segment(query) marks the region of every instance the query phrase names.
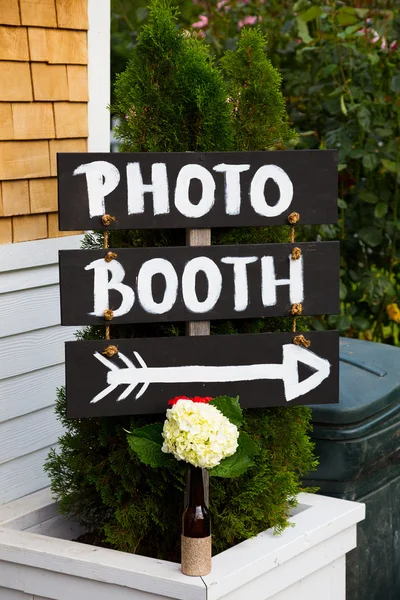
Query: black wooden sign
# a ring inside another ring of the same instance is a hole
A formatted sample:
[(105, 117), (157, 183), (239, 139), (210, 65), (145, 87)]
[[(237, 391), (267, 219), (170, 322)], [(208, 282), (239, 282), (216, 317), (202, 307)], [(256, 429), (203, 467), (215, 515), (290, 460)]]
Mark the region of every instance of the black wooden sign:
[[(129, 323), (240, 318), (289, 315), (293, 303), (302, 303), (304, 315), (330, 314), (339, 312), (339, 242), (323, 242), (319, 243), (246, 245), (230, 246), (112, 249), (117, 257), (107, 262), (105, 258), (111, 250), (60, 251), (61, 319), (62, 325), (104, 324), (104, 311), (111, 308), (114, 313), (113, 323)], [(301, 256), (296, 261), (292, 257), (292, 249), (296, 246), (301, 249)]]
[(109, 343), (105, 341), (66, 342), (66, 385), (68, 402), (67, 416), (71, 418), (160, 413), (165, 413), (168, 399), (177, 395), (196, 396), (240, 395), (241, 406), (245, 408), (333, 403), (338, 402), (338, 331), (308, 332), (306, 337), (311, 340), (311, 349), (306, 349), (293, 343), (293, 333), (270, 333), (251, 335), (242, 335), (129, 339), (115, 340), (119, 351), (112, 359), (102, 354)]
[(109, 229), (184, 228), (258, 226), (287, 224), (287, 217), (292, 211), (299, 212), (301, 224), (333, 223), (337, 221), (337, 152), (332, 150), (305, 150), (299, 151), (220, 153), (58, 153), (59, 230), (104, 229), (100, 216), (107, 213), (116, 218)]

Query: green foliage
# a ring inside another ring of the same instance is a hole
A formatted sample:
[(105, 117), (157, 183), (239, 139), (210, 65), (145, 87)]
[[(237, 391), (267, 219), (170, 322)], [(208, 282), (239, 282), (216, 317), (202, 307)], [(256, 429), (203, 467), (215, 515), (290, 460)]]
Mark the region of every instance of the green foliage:
[(278, 533), (288, 526), (287, 519), (291, 507), (296, 506), (296, 496), (299, 491), (299, 474), (305, 474), (316, 465), (313, 455), (313, 445), (307, 435), (309, 430), (310, 410), (306, 407), (298, 407), (249, 410), (245, 411), (245, 420), (244, 429), (258, 445), (261, 451), (254, 458), (255, 466), (239, 478), (222, 480), (212, 477), (210, 486), (211, 510), (215, 551), (219, 552), (240, 540), (251, 538), (256, 530), (261, 531), (266, 526), (273, 526)]
[[(400, 64), (398, 45), (400, 26), (398, 6), (391, 2), (364, 9), (332, 1), (325, 5), (305, 1), (298, 4), (297, 26), (299, 21), (307, 26), (309, 38), (295, 45), (282, 37), (282, 31), (276, 31), (275, 43), (282, 57), (280, 64), (286, 81), (285, 90), (290, 99), (289, 106), (290, 115), (300, 133), (298, 148), (337, 148), (339, 155), (339, 199), (340, 217), (338, 225), (318, 228), (321, 239), (341, 239), (341, 315), (318, 319), (322, 328), (339, 328), (344, 335), (394, 343), (398, 334), (396, 322), (390, 321), (387, 306), (398, 301), (400, 280), (398, 240), (398, 213), (400, 170), (400, 104), (395, 92)], [(296, 26), (286, 13), (286, 31), (294, 37)], [(308, 237), (315, 239), (316, 232), (314, 227)]]
[(235, 130), (236, 149), (243, 151), (262, 150), (274, 147), (283, 148), (296, 137), (294, 132), (289, 128), (284, 99), (281, 90), (281, 76), (266, 56), (265, 51), (267, 40), (258, 28), (254, 29), (243, 29), (236, 49), (227, 51), (221, 61), (221, 65), (227, 77), (229, 84), (229, 99), (234, 118)]
[(240, 406), (239, 401), (239, 397), (233, 398), (226, 396), (221, 396), (213, 399), (210, 404), (214, 406), (227, 418), (235, 425), (239, 428), (242, 424), (243, 420), (243, 412)]
[[(223, 76), (207, 54), (207, 45), (191, 36), (183, 35), (175, 27), (176, 20), (165, 1), (152, 4), (150, 21), (142, 30), (132, 51), (126, 72), (117, 79), (114, 107), (124, 120), (119, 130), (125, 149), (155, 151), (189, 150), (224, 151), (234, 146), (237, 150), (247, 149), (262, 150), (288, 139), (287, 118), (282, 112), (283, 100), (278, 88), (279, 75), (275, 75), (262, 50), (265, 40), (258, 31), (245, 38), (254, 50), (253, 60), (241, 66), (242, 94), (246, 100), (241, 109), (242, 126), (233, 113), (226, 88), (233, 89), (239, 98), (239, 82), (234, 78), (224, 83)], [(45, 467), (51, 478), (53, 494), (60, 502), (61, 511), (82, 523), (95, 534), (99, 542), (123, 551), (134, 552), (176, 560), (179, 544), (184, 482), (180, 465), (174, 460), (168, 469), (143, 466), (125, 433), (165, 419), (164, 415), (72, 420), (66, 419), (65, 394), (60, 390), (57, 403), (57, 413), (65, 428), (58, 450), (50, 453)], [(282, 408), (246, 410), (241, 428), (260, 448), (251, 460), (255, 463), (243, 475), (233, 478), (211, 477), (210, 489), (214, 552), (219, 552), (272, 526), (278, 533), (288, 525), (287, 517), (301, 487), (301, 478), (314, 467), (313, 446), (309, 438), (311, 410), (303, 405)], [(185, 231), (110, 231), (110, 247), (135, 247), (176, 245), (185, 244)], [(252, 228), (213, 231), (213, 243), (253, 243), (288, 240), (288, 227)], [(212, 333), (236, 333), (290, 330), (291, 319), (263, 319), (212, 322)], [(113, 325), (111, 329), (112, 338), (149, 337), (184, 334), (183, 324), (168, 323), (164, 325)], [(249, 130), (245, 127), (246, 111), (251, 108), (245, 85), (254, 90), (254, 113), (260, 115), (269, 110), (274, 117), (268, 121), (272, 134), (266, 129), (267, 117), (262, 117), (261, 127), (264, 137), (257, 132), (257, 144), (249, 140)], [(92, 327), (78, 334), (83, 339), (98, 339), (104, 334), (103, 327)], [(101, 234), (86, 236), (86, 247), (98, 247), (103, 243)], [(146, 444), (151, 447), (157, 432), (147, 430)], [(247, 448), (247, 435), (242, 435), (241, 445)], [(141, 2), (136, 2), (135, 7), (137, 21)], [(235, 61), (234, 54), (226, 62)], [(274, 106), (265, 105), (272, 99)]]
[(242, 431), (239, 436), (238, 447), (235, 454), (222, 460), (220, 464), (210, 469), (210, 476), (218, 477), (235, 478), (242, 475), (251, 467), (255, 466), (254, 458), (259, 451), (259, 447), (257, 445), (248, 434)]
[(229, 107), (226, 102), (226, 93), (222, 75), (209, 59), (208, 50), (200, 40), (186, 36), (176, 28), (176, 14), (169, 7), (168, 2), (160, 2), (151, 6), (149, 13), (149, 23), (142, 28), (137, 44), (125, 71), (117, 76), (115, 88), (115, 102), (111, 110), (120, 118), (120, 123), (116, 129), (116, 135), (122, 142), (121, 151), (197, 151), (228, 150), (232, 148), (233, 132), (232, 122), (228, 119)]
[[(59, 449), (51, 451), (45, 467), (50, 476), (53, 494), (60, 502), (60, 511), (77, 520), (96, 533), (99, 542), (123, 551), (134, 552), (166, 559), (176, 559), (180, 536), (180, 517), (183, 507), (184, 476), (178, 461), (172, 460), (169, 469), (145, 467), (126, 441), (126, 430), (132, 430), (157, 420), (161, 424), (165, 416), (136, 417), (68, 420), (65, 415), (66, 406), (64, 390), (59, 390), (56, 411), (66, 431), (59, 441)], [(256, 442), (260, 452), (254, 456), (254, 465), (242, 476), (232, 479), (210, 478), (210, 489), (214, 552), (219, 552), (271, 526), (279, 533), (288, 525), (287, 518), (291, 507), (296, 506), (296, 496), (301, 488), (299, 478), (317, 465), (313, 455), (313, 445), (307, 434), (310, 428), (310, 409), (302, 405), (289, 408), (260, 409), (244, 411), (243, 432)]]
[[(111, 67), (112, 81), (115, 81), (115, 75), (124, 71), (131, 56), (133, 47), (137, 44), (137, 40), (140, 29), (148, 20), (149, 15), (148, 4), (148, 0), (111, 0), (111, 44), (112, 48), (111, 59)], [(179, 7), (180, 11), (179, 18), (180, 23), (184, 22), (189, 24), (192, 16), (193, 8), (192, 2), (187, 0), (177, 0), (174, 4)]]
[[(196, 35), (208, 43), (218, 61), (225, 51), (235, 49), (241, 32), (245, 32), (238, 45), (243, 45), (242, 52), (225, 55), (221, 63), (231, 62), (233, 79), (229, 84), (232, 111), (236, 110), (235, 131), (248, 128), (248, 136), (236, 145), (240, 149), (250, 148), (256, 138), (258, 149), (264, 147), (257, 138), (260, 126), (268, 132), (269, 113), (283, 106), (279, 99), (271, 105), (271, 96), (258, 112), (260, 121), (251, 114), (252, 95), (272, 94), (280, 76), (276, 74), (271, 77), (271, 89), (260, 92), (256, 78), (250, 86), (242, 72), (247, 60), (245, 39), (253, 39), (257, 26), (268, 35), (268, 53), (272, 63), (282, 74), (290, 121), (299, 134), (297, 148), (336, 148), (339, 152), (339, 201), (340, 217), (338, 225), (302, 229), (305, 239), (340, 239), (342, 259), (341, 270), (341, 315), (311, 320), (313, 327), (320, 329), (338, 327), (343, 335), (396, 344), (400, 333), (398, 319), (389, 307), (400, 304), (399, 295), (400, 263), (398, 210), (400, 170), (400, 104), (398, 98), (400, 87), (400, 4), (395, 0), (377, 0), (364, 8), (355, 0), (344, 3), (338, 0), (323, 2), (316, 0), (253, 2), (234, 0), (219, 2), (175, 0), (182, 12), (178, 21), (182, 30), (189, 30), (194, 23)], [(145, 18), (142, 6), (146, 0), (138, 0), (134, 7), (128, 0), (113, 0), (115, 7), (113, 23), (119, 23), (119, 34), (130, 40), (140, 18)], [(240, 118), (237, 94), (240, 90), (248, 98), (244, 121)], [(271, 131), (271, 136), (283, 127), (283, 134), (275, 136), (277, 145), (289, 128), (284, 120), (279, 127)], [(259, 63), (260, 75), (270, 77), (266, 58), (263, 69)], [(235, 77), (241, 78), (244, 88), (235, 92)], [(120, 66), (124, 62), (118, 46), (114, 44), (114, 56), (119, 56)], [(382, 276), (390, 283), (381, 286)], [(375, 284), (365, 287), (365, 279)]]
[(163, 439), (162, 435), (163, 425), (162, 423), (153, 423), (139, 428), (135, 429), (127, 434), (127, 439), (129, 445), (143, 463), (152, 467), (168, 467), (173, 461), (171, 455), (162, 452)]

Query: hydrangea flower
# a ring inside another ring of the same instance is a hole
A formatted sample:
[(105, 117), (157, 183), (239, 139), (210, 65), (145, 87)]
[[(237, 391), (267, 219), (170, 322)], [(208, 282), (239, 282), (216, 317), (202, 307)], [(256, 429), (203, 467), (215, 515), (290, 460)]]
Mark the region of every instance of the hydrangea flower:
[(226, 418), (217, 408), (210, 404), (202, 402), (194, 402), (188, 399), (178, 399), (171, 409), (167, 409), (167, 416), (162, 433), (164, 440), (162, 451), (166, 453), (172, 453), (176, 459), (185, 461), (196, 467), (211, 468), (217, 465), (225, 458), (234, 454), (237, 448), (239, 433), (237, 427)]

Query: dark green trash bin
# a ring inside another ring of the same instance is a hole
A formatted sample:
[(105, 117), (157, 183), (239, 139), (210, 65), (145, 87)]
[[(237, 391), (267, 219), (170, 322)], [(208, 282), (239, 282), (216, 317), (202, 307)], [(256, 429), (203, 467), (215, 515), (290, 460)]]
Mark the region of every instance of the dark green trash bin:
[(304, 483), (320, 487), (320, 494), (364, 502), (366, 506), (366, 520), (358, 525), (358, 546), (347, 557), (347, 600), (400, 600), (400, 349), (392, 346), (342, 338), (340, 344), (340, 403), (336, 405), (312, 405), (314, 428), (313, 435), (320, 464), (318, 470)]

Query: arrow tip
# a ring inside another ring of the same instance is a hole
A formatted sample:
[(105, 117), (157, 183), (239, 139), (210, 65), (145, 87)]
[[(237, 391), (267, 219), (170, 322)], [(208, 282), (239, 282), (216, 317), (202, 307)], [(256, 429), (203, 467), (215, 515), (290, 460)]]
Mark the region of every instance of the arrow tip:
[[(293, 344), (287, 344), (283, 346), (283, 377), (285, 396), (288, 402), (293, 400), (300, 396), (304, 395), (316, 388), (330, 375), (331, 366), (328, 360), (320, 357), (311, 351)], [(315, 371), (303, 381), (299, 381), (299, 363), (303, 363)]]

